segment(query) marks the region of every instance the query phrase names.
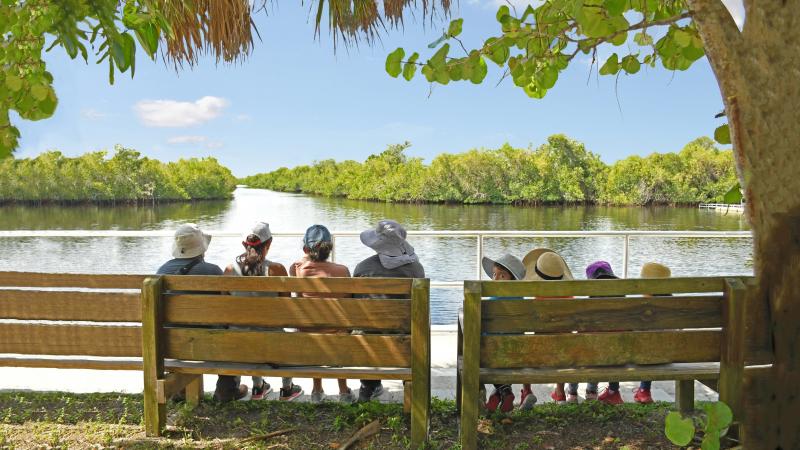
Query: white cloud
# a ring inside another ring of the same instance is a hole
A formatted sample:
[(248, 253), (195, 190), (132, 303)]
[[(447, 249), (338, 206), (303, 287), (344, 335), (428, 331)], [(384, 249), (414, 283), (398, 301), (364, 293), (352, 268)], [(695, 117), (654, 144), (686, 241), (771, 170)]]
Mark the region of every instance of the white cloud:
[(226, 99), (212, 96), (205, 96), (194, 102), (184, 102), (172, 100), (142, 100), (135, 105), (134, 109), (145, 126), (155, 127), (186, 127), (201, 124), (220, 116), (229, 103)]
[(210, 140), (208, 137), (200, 135), (182, 135), (180, 136), (175, 136), (167, 139), (167, 143), (171, 145), (194, 145), (196, 146), (201, 145), (205, 148), (210, 149), (218, 149), (224, 147), (224, 142), (217, 140)]
[(727, 8), (734, 20), (741, 31), (745, 20), (745, 12), (743, 2), (743, 0), (722, 0), (723, 3)]
[(100, 111), (93, 108), (85, 108), (81, 110), (81, 116), (88, 120), (95, 121), (103, 119), (109, 116), (109, 114)]
[(207, 138), (205, 136), (191, 135), (186, 135), (182, 136), (178, 136), (172, 137), (167, 140), (167, 143), (171, 145), (192, 144), (197, 144), (206, 142)]

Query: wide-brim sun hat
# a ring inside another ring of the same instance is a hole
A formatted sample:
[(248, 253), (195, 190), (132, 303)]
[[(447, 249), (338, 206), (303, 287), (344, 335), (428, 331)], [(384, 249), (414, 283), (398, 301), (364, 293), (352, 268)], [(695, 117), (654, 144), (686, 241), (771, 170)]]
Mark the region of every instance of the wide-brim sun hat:
[(189, 223), (180, 226), (175, 232), (172, 250), (172, 254), (174, 258), (193, 258), (204, 254), (207, 250), (211, 240), (211, 235), (204, 233), (196, 224)]
[(570, 269), (562, 257), (552, 250), (545, 248), (538, 248), (529, 252), (522, 260), (526, 270), (525, 280), (541, 281), (545, 280), (549, 281), (554, 280), (573, 280), (574, 278)]
[(662, 264), (654, 262), (646, 262), (642, 267), (640, 275), (640, 278), (671, 278), (671, 270), (666, 266)]
[(373, 249), (376, 253), (394, 257), (399, 257), (405, 255), (410, 255), (414, 254), (414, 248), (405, 240), (407, 235), (406, 230), (397, 222), (390, 220), (381, 220), (374, 229), (366, 230), (360, 234), (360, 239), (363, 244)]
[(491, 278), (492, 277), (493, 267), (496, 264), (506, 269), (511, 273), (515, 280), (520, 280), (525, 279), (526, 269), (522, 262), (517, 258), (510, 254), (506, 254), (495, 260), (491, 259), (485, 256), (482, 259), (482, 266), (487, 275)]

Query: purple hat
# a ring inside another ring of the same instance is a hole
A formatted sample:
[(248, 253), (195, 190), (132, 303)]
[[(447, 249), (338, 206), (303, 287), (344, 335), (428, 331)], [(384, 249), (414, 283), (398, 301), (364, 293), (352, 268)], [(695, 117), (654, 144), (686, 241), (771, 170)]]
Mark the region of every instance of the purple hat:
[(586, 271), (585, 270), (587, 279), (619, 279), (614, 273), (609, 263), (605, 261), (597, 261), (587, 266)]

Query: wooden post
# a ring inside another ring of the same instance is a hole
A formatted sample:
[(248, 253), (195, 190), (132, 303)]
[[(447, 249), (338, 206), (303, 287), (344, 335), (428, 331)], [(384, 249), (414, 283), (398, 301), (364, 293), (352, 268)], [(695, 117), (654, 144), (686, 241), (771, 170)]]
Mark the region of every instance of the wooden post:
[(202, 403), (204, 392), (203, 379), (203, 375), (196, 375), (193, 380), (186, 385), (185, 392), (186, 403), (193, 407), (197, 407), (201, 401)]
[(464, 313), (463, 336), (464, 334), (461, 397), (460, 434), (462, 450), (477, 450), (477, 430), (480, 359), (481, 324), (481, 281), (464, 281)]
[(462, 366), (463, 360), (463, 333), (462, 329), (463, 315), (463, 309), (459, 311), (457, 322), (457, 351), (456, 391), (455, 395), (456, 399), (456, 410), (460, 415), (461, 405)]
[(694, 411), (694, 380), (677, 380), (676, 383), (675, 395), (676, 399), (676, 406), (679, 411), (685, 415)]
[(145, 430), (147, 436), (160, 436), (166, 425), (166, 403), (159, 402), (157, 393), (159, 381), (165, 381), (164, 362), (160, 339), (162, 321), (161, 304), (162, 281), (161, 277), (149, 277), (144, 280), (141, 292), (142, 314), (142, 348), (144, 387), (144, 408)]
[(430, 423), (431, 354), (430, 317), (429, 305), (430, 283), (428, 279), (414, 279), (412, 283), (411, 312), (412, 383), (411, 438), (411, 448), (416, 449), (424, 445), (427, 440)]
[(720, 364), (719, 398), (731, 408), (735, 422), (742, 423), (743, 406), (741, 397), (745, 363), (745, 339), (747, 290), (742, 280), (736, 278), (726, 279), (725, 286), (723, 309), (723, 335)]
[(411, 414), (412, 396), (412, 381), (403, 381), (403, 387), (404, 391), (403, 392), (404, 395), (403, 400), (403, 410), (404, 414)]

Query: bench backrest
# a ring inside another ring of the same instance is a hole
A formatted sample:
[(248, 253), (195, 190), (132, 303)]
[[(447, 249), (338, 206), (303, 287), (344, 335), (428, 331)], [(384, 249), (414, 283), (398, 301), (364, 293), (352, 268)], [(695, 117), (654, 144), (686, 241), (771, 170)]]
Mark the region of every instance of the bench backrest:
[[(252, 363), (259, 364), (358, 367), (410, 368), (419, 349), (420, 363), (430, 363), (429, 281), (424, 279), (251, 277), (201, 276), (164, 276), (147, 278), (143, 292), (146, 336), (149, 317), (160, 330), (158, 347), (162, 358), (195, 361)], [(254, 297), (232, 295), (228, 292), (283, 292), (279, 297)], [(325, 297), (288, 297), (285, 293), (311, 293)], [(366, 334), (352, 335), (349, 330), (366, 330)], [(341, 298), (342, 294), (352, 294), (357, 298)], [(297, 328), (298, 332), (287, 332), (283, 328)]]
[[(53, 274), (17, 272), (0, 272), (0, 334), (0, 353), (24, 355), (82, 356), (103, 357), (141, 357), (141, 313), (140, 290), (145, 275)], [(41, 363), (49, 367), (91, 367), (91, 362), (56, 358)]]
[[(720, 361), (727, 304), (730, 296), (730, 288), (723, 277), (692, 278), (510, 282), (465, 282), (464, 335), (470, 326), (480, 328), (480, 367), (494, 368), (617, 366), (615, 365), (710, 362)], [(489, 299), (493, 297), (521, 297), (525, 299)], [(749, 353), (756, 357), (760, 348), (752, 348)]]

